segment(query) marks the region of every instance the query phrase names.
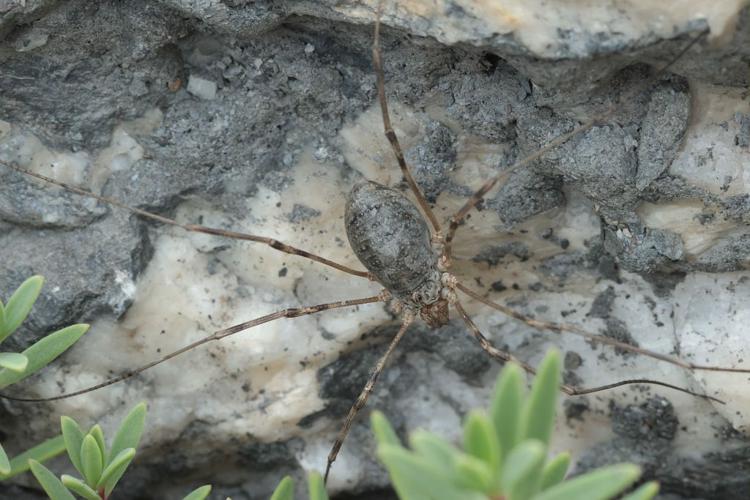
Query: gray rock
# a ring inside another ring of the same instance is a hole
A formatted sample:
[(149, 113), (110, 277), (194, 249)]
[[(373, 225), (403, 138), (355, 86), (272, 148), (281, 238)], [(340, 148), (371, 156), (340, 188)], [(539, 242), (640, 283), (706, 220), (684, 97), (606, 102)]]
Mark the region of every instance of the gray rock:
[(687, 83), (683, 81), (667, 82), (653, 93), (649, 102), (646, 115), (641, 126), (638, 153), (638, 168), (636, 176), (636, 188), (642, 190), (669, 168), (681, 139), (687, 127), (690, 104)]
[[(674, 287), (696, 273), (728, 272), (738, 283), (748, 265), (748, 194), (735, 187), (746, 166), (740, 161), (730, 180), (699, 177), (714, 168), (711, 151), (747, 152), (747, 112), (710, 118), (729, 135), (691, 137), (690, 101), (714, 96), (706, 83), (718, 85), (717, 94), (735, 95), (746, 85), (750, 29), (746, 10), (724, 46), (697, 45), (652, 87), (643, 85), (651, 65), (667, 62), (700, 30), (717, 22), (713, 14), (676, 16), (668, 34), (628, 13), (603, 11), (612, 17), (604, 30), (572, 25), (564, 4), (551, 9), (558, 22), (510, 30), (503, 15), (486, 15), (495, 2), (453, 2), (416, 17), (412, 2), (384, 12), (383, 45), (388, 99), (409, 109), (422, 127), (404, 154), (442, 222), (484, 181), (586, 119), (616, 105), (617, 113), (511, 176), (460, 228), (455, 268), (463, 282), (531, 316), (569, 322), (662, 352), (680, 351), (670, 313), (679, 309)], [(181, 221), (271, 236), (361, 268), (346, 246), (342, 218), (347, 189), (371, 173), (346, 154), (344, 131), (376, 103), (370, 53), (372, 4), (359, 1), (325, 2), (57, 1), (7, 2), (0, 7), (0, 160), (54, 171), (60, 158), (78, 155), (83, 185), (133, 206)], [(375, 289), (259, 246), (184, 234), (117, 209), (30, 180), (0, 165), (0, 294), (3, 298), (30, 274), (44, 274), (47, 284), (27, 324), (2, 347), (17, 351), (49, 331), (74, 322), (95, 321), (98, 327), (40, 378), (13, 390), (18, 394), (55, 394), (136, 366), (215, 329), (283, 308), (376, 293)], [(53, 434), (60, 413), (71, 413), (87, 425), (101, 419), (109, 429), (136, 399), (151, 402), (148, 442), (121, 487), (134, 497), (179, 498), (200, 483), (214, 483), (217, 498), (266, 498), (284, 473), (301, 478), (303, 468), (320, 467), (343, 416), (395, 328), (390, 312), (367, 306), (278, 322), (193, 353), (122, 385), (53, 407), (2, 404), (3, 442), (14, 453)], [(676, 498), (740, 498), (750, 484), (746, 436), (730, 431), (684, 455), (674, 444), (681, 434), (729, 426), (705, 404), (641, 389), (568, 401), (568, 425), (597, 425), (610, 402), (614, 440), (601, 446), (573, 439), (588, 456), (579, 467), (635, 459)], [(456, 319), (435, 332), (414, 325), (383, 376), (367, 408), (383, 409), (401, 435), (420, 425), (458, 437), (461, 414), (485, 403), (497, 370)], [(566, 352), (566, 382), (592, 385), (605, 376), (632, 378), (656, 362), (542, 334), (472, 304), (470, 312), (493, 342), (534, 364), (553, 341)], [(376, 462), (365, 409), (334, 469), (333, 492), (383, 492), (388, 478)], [(388, 145), (381, 146), (382, 124), (375, 108), (372, 137), (358, 137), (357, 147), (402, 188)], [(699, 222), (686, 231), (687, 215), (650, 228), (643, 209), (668, 211), (692, 203), (704, 206)], [(680, 370), (656, 372), (682, 385), (700, 384)], [(704, 163), (683, 161), (685, 145), (694, 143)], [(721, 291), (746, 304), (746, 286)], [(741, 313), (716, 318), (739, 329)], [(144, 150), (133, 157), (121, 133)], [(22, 495), (15, 486), (3, 485), (2, 496)], [(712, 357), (709, 331), (708, 342), (697, 357)]]
[(193, 75), (191, 75), (188, 82), (187, 91), (197, 97), (208, 100), (213, 100), (216, 96), (217, 86), (215, 82)]

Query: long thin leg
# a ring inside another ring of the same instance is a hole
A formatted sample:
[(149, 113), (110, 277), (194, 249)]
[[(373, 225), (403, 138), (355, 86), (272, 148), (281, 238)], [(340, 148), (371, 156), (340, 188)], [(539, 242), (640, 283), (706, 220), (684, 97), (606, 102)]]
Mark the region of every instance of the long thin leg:
[[(724, 404), (724, 402), (714, 397), (705, 394), (697, 393), (687, 389), (668, 383), (649, 379), (628, 379), (613, 383), (590, 388), (585, 388), (577, 387), (565, 384), (560, 384), (560, 390), (564, 393), (570, 396), (577, 396), (599, 392), (627, 385), (641, 384), (662, 386), (697, 397)], [(519, 360), (505, 351), (498, 349), (491, 344), (468, 315), (461, 305), (459, 301), (455, 301), (454, 305), (461, 316), (482, 348), (492, 357), (498, 360), (505, 362), (511, 361), (516, 363), (523, 369), (532, 376), (536, 374), (536, 370), (530, 365)]]
[[(500, 182), (505, 180), (512, 172), (523, 167), (536, 160), (551, 150), (560, 146), (572, 138), (588, 130), (598, 123), (600, 123), (609, 118), (615, 113), (619, 106), (615, 105), (610, 106), (606, 110), (568, 132), (558, 136), (536, 152), (518, 161), (494, 177), (485, 182), (449, 220), (449, 227), (445, 237), (445, 244), (443, 248), (442, 259), (446, 263), (450, 262), (452, 241), (459, 226), (468, 213), (482, 201), (485, 195)], [(632, 91), (620, 97), (619, 102), (630, 102), (636, 96), (649, 87), (686, 53), (709, 33), (705, 30), (694, 38), (668, 62), (646, 79)]]
[(97, 390), (125, 380), (145, 371), (155, 366), (178, 356), (192, 349), (212, 341), (217, 341), (240, 332), (280, 318), (292, 318), (312, 314), (330, 309), (348, 307), (385, 301), (389, 295), (385, 290), (378, 295), (364, 298), (340, 301), (299, 308), (289, 308), (259, 317), (215, 332), (211, 335), (187, 345), (156, 360), (95, 385), (76, 391), (47, 398), (21, 398), (0, 394), (0, 399), (5, 399), (24, 402), (44, 402), (65, 399)]
[(406, 311), (403, 318), (403, 322), (398, 332), (389, 345), (386, 351), (377, 362), (366, 384), (348, 413), (344, 423), (338, 434), (327, 459), (326, 469), (323, 481), (327, 481), (332, 465), (335, 460), (349, 432), (354, 419), (358, 413), (365, 405), (388, 359), (405, 333), (408, 327), (413, 321), (414, 318), (412, 312)]
[(374, 31), (373, 46), (372, 45), (373, 64), (376, 76), (378, 97), (381, 109), (385, 135), (390, 143), (397, 160), (402, 173), (410, 188), (417, 200), (420, 207), (430, 222), (434, 229), (435, 233), (439, 234), (441, 230), (439, 222), (433, 212), (419, 187), (416, 183), (405, 160), (403, 152), (396, 134), (392, 127), (390, 119), (385, 90), (384, 74), (381, 55), (379, 47), (380, 37), (380, 21), (382, 6), (382, 0), (378, 5)]
[(183, 224), (173, 219), (130, 206), (116, 199), (99, 195), (89, 191), (22, 168), (4, 161), (0, 160), (0, 164), (25, 175), (44, 181), (80, 195), (95, 199), (99, 201), (131, 212), (137, 215), (163, 223), (181, 228), (186, 231), (208, 234), (247, 241), (262, 243), (276, 250), (289, 254), (306, 258), (334, 268), (349, 274), (373, 280), (375, 279), (369, 272), (357, 270), (284, 243), (272, 238), (260, 236), (191, 224)]
[(506, 306), (489, 300), (460, 283), (456, 283), (456, 288), (470, 297), (536, 329), (542, 331), (550, 331), (558, 334), (569, 333), (583, 337), (595, 343), (609, 345), (630, 352), (646, 356), (690, 370), (712, 371), (738, 373), (750, 373), (750, 369), (736, 368), (729, 368), (714, 366), (694, 364), (679, 358), (659, 353), (631, 345), (603, 335), (592, 334), (574, 325), (550, 322), (534, 319)]

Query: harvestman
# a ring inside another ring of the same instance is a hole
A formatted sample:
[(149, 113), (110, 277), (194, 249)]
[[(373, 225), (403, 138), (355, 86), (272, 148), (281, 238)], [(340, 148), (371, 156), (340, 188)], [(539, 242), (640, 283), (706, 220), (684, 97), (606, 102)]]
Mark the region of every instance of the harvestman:
[[(183, 224), (173, 219), (129, 206), (118, 200), (102, 196), (1, 161), (3, 165), (24, 174), (153, 220), (189, 231), (261, 243), (281, 252), (306, 258), (357, 277), (378, 282), (384, 287), (378, 295), (277, 311), (218, 331), (149, 363), (87, 388), (47, 398), (22, 398), (0, 395), (4, 399), (29, 402), (54, 401), (87, 393), (122, 381), (199, 346), (281, 318), (292, 318), (328, 310), (381, 302), (393, 302), (402, 312), (401, 326), (370, 374), (368, 381), (348, 413), (328, 456), (325, 473), (326, 480), (359, 410), (363, 408), (390, 356), (415, 319), (420, 316), (432, 329), (447, 324), (451, 305), (456, 310), (484, 351), (497, 360), (516, 362), (532, 376), (536, 370), (509, 353), (492, 346), (466, 312), (459, 297), (459, 292), (536, 329), (578, 335), (591, 341), (646, 356), (690, 370), (697, 370), (750, 373), (750, 369), (728, 368), (694, 364), (681, 359), (647, 350), (601, 335), (590, 333), (575, 326), (538, 320), (490, 300), (461, 283), (450, 272), (453, 242), (458, 228), (464, 219), (494, 187), (506, 179), (511, 172), (527, 165), (575, 136), (588, 130), (615, 113), (614, 106), (553, 140), (535, 153), (517, 162), (489, 180), (449, 219), (448, 228), (444, 231), (410, 172), (398, 139), (392, 127), (385, 92), (384, 74), (379, 46), (380, 32), (380, 12), (375, 23), (372, 51), (378, 96), (385, 133), (397, 160), (402, 174), (418, 204), (419, 209), (400, 192), (373, 182), (358, 183), (350, 192), (346, 205), (345, 222), (350, 245), (367, 271), (357, 270), (271, 238), (191, 224)], [(648, 379), (631, 379), (596, 387), (585, 388), (562, 384), (559, 389), (567, 395), (582, 395), (630, 384), (646, 384), (659, 385), (703, 398), (721, 402), (715, 398), (667, 383)], [(704, 36), (703, 32), (678, 53), (670, 62), (656, 71), (639, 91), (643, 91)], [(386, 249), (382, 247), (383, 240), (391, 243)]]

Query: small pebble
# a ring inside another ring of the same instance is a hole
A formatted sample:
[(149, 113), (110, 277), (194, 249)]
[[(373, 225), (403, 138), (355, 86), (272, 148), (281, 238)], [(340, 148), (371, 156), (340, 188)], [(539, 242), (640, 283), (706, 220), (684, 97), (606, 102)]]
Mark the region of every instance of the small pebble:
[(188, 83), (187, 90), (191, 94), (202, 99), (212, 100), (216, 97), (217, 87), (216, 83), (212, 81), (196, 76), (190, 76)]

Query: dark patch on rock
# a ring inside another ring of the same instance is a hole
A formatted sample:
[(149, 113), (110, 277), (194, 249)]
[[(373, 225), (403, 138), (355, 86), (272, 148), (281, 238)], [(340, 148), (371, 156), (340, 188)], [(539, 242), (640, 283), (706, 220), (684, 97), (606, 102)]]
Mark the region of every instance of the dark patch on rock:
[(287, 214), (288, 220), (293, 223), (304, 221), (317, 217), (321, 215), (320, 211), (307, 206), (302, 204), (295, 203), (293, 207), (291, 212)]
[(739, 146), (746, 149), (750, 147), (750, 115), (746, 113), (735, 113), (735, 119), (740, 125), (740, 129), (735, 139), (735, 143)]
[(576, 472), (581, 472), (608, 464), (627, 461), (639, 464), (643, 469), (645, 479), (651, 478), (673, 452), (672, 444), (678, 428), (679, 422), (669, 401), (657, 395), (640, 404), (621, 407), (613, 405), (611, 409), (612, 425), (615, 436), (611, 441), (597, 445), (582, 457), (577, 466)]
[(515, 135), (515, 122), (518, 115), (532, 103), (527, 99), (531, 92), (529, 81), (521, 75), (511, 66), (499, 60), (490, 73), (477, 73), (477, 69), (482, 68), (482, 60), (475, 55), (467, 54), (457, 65), (457, 70), (442, 78), (438, 86), (448, 95), (449, 102), (447, 109), (449, 116), (457, 121), (469, 132), (496, 143), (512, 140)]
[[(592, 304), (587, 316), (604, 319), (606, 324), (606, 328), (603, 334), (620, 342), (628, 344), (637, 347), (638, 344), (629, 332), (625, 322), (615, 317), (611, 316), (612, 307), (616, 298), (616, 293), (613, 287), (610, 286), (604, 291), (597, 295)], [(621, 355), (630, 355), (635, 354), (620, 348), (615, 348), (615, 352)]]
[(624, 407), (612, 406), (612, 427), (615, 434), (621, 438), (636, 441), (644, 445), (656, 442), (662, 445), (666, 442), (671, 442), (676, 436), (679, 424), (672, 405), (667, 399), (657, 396), (649, 399), (639, 405), (629, 405)]
[(345, 493), (336, 495), (332, 497), (332, 500), (398, 500), (398, 497), (395, 491), (391, 488), (380, 488), (378, 489), (372, 489), (357, 493)]
[(610, 317), (612, 307), (616, 298), (616, 293), (613, 287), (609, 286), (607, 289), (597, 295), (593, 301), (587, 315), (592, 317), (606, 319)]
[(583, 364), (583, 360), (579, 354), (575, 352), (571, 351), (566, 351), (564, 358), (564, 370), (575, 370), (579, 368)]
[(612, 408), (613, 427), (616, 437), (609, 442), (598, 445), (591, 450), (580, 460), (576, 469), (577, 473), (608, 464), (629, 461), (640, 465), (643, 469), (642, 481), (659, 478), (661, 494), (677, 498), (723, 499), (736, 500), (745, 499), (750, 491), (750, 448), (744, 438), (725, 445), (721, 451), (707, 454), (701, 457), (675, 454), (672, 443), (680, 426), (672, 406), (665, 398), (653, 397), (641, 404)]
[[(606, 318), (606, 329), (604, 333), (606, 336), (625, 344), (628, 344), (638, 348), (638, 342), (633, 338), (628, 329), (625, 322), (617, 318)], [(637, 354), (618, 347), (616, 347), (615, 352), (622, 356), (634, 356)]]
[(456, 168), (456, 137), (452, 131), (438, 122), (430, 120), (427, 124), (424, 136), (420, 142), (408, 149), (405, 153), (406, 160), (412, 170), (412, 174), (427, 200), (431, 203), (435, 202), (438, 195), (452, 184), (449, 177), (450, 172)]
[[(382, 339), (382, 343), (376, 346), (369, 346), (342, 355), (335, 361), (321, 368), (317, 375), (320, 386), (320, 398), (328, 401), (325, 409), (307, 417), (297, 424), (304, 427), (310, 425), (321, 416), (328, 415), (334, 418), (341, 418), (349, 409), (364, 387), (378, 360), (385, 351), (387, 344), (394, 336), (398, 329), (398, 325), (388, 325), (374, 329), (363, 336), (368, 339)], [(446, 368), (455, 372), (464, 378), (467, 382), (474, 383), (492, 366), (493, 361), (465, 329), (463, 322), (454, 321), (438, 329), (430, 329), (422, 323), (416, 324), (411, 327), (390, 360), (389, 366), (398, 366), (402, 371), (410, 369), (399, 361), (405, 353), (421, 351), (435, 355), (443, 362)], [(399, 390), (392, 387), (385, 387), (386, 383), (381, 376), (375, 390), (387, 394)], [(400, 379), (410, 379), (402, 373), (398, 380), (392, 383), (398, 385)]]
[(435, 354), (444, 362), (446, 367), (462, 376), (467, 381), (474, 382), (492, 366), (493, 360), (479, 345), (468, 331), (463, 321), (455, 320), (439, 329), (431, 329), (421, 326), (414, 332), (404, 339), (406, 345), (409, 349), (420, 350)]
[[(317, 375), (320, 386), (319, 394), (321, 399), (328, 400), (325, 412), (337, 418), (346, 414), (364, 387), (377, 361), (385, 351), (386, 345), (382, 344), (377, 346), (371, 346), (344, 354), (335, 361), (321, 368)], [(397, 332), (397, 327), (378, 328), (377, 336), (392, 337)]]
[[(255, 469), (270, 470), (280, 465), (297, 465), (296, 459), (292, 454), (289, 442), (277, 442), (273, 443), (252, 443), (241, 446), (236, 450), (242, 462)], [(302, 444), (298, 441), (297, 446)]]
[(646, 114), (641, 125), (638, 149), (638, 166), (635, 179), (637, 189), (642, 190), (669, 168), (674, 158), (688, 125), (690, 106), (690, 98), (688, 85), (685, 79), (675, 77), (667, 81), (662, 82), (652, 93), (648, 104)]
[(475, 262), (484, 262), (493, 267), (504, 261), (505, 257), (512, 256), (522, 261), (526, 261), (531, 255), (529, 248), (523, 243), (513, 241), (485, 248), (471, 258)]
[(23, 487), (18, 485), (10, 484), (3, 482), (0, 486), (0, 497), (5, 498), (11, 498), (15, 500), (45, 500), (49, 497), (36, 489), (29, 487)]
[(615, 256), (621, 266), (628, 270), (639, 273), (650, 273), (660, 271), (667, 271), (684, 256), (684, 248), (682, 240), (679, 235), (670, 231), (645, 227), (638, 223), (629, 225), (625, 230), (616, 227), (606, 226), (604, 230), (604, 247), (607, 252)]
[(729, 219), (745, 223), (750, 222), (750, 194), (739, 194), (741, 195), (730, 196), (723, 200), (723, 209), (724, 213)]
[[(0, 218), (16, 226), (43, 229), (62, 229), (69, 230), (84, 227), (105, 215), (108, 211), (107, 207), (90, 199), (58, 189), (52, 190), (36, 182), (30, 183), (26, 177), (19, 173), (4, 168), (0, 173)], [(9, 151), (7, 143), (0, 143), (0, 159), (7, 159), (14, 163), (16, 155)]]
[(619, 283), (620, 282), (619, 267), (617, 263), (613, 257), (607, 254), (601, 254), (601, 256), (598, 260), (597, 269), (601, 276), (605, 279)]
[[(591, 409), (588, 403), (585, 399), (577, 398), (572, 399), (566, 399), (563, 403), (566, 420), (570, 423), (572, 420), (585, 421), (585, 414)], [(565, 383), (568, 383), (567, 379)]]
[(548, 276), (552, 277), (561, 281), (565, 281), (573, 275), (581, 272), (581, 270), (590, 267), (587, 255), (581, 252), (568, 252), (555, 255), (544, 259), (539, 267), (541, 272)]
[[(118, 316), (124, 313), (132, 299), (127, 292), (127, 284), (121, 280), (134, 279), (142, 272), (153, 251), (146, 231), (142, 224), (120, 213), (94, 223), (82, 229), (60, 232), (51, 229), (20, 231), (0, 236), (0, 241), (9, 258), (0, 263), (0, 282), (3, 290), (13, 290), (32, 274), (40, 274), (45, 277), (45, 285), (30, 315), (18, 331), (7, 340), (10, 350), (21, 350), (48, 333), (73, 323), (90, 320), (103, 312)], [(49, 250), (56, 256), (60, 250), (66, 251), (63, 259), (49, 259), (50, 252), (43, 251), (52, 241), (56, 250)]]
[(663, 298), (668, 298), (674, 290), (676, 286), (684, 280), (686, 276), (686, 273), (677, 271), (676, 272), (666, 273), (652, 273), (643, 275), (644, 279), (650, 284), (656, 296)]
[(495, 196), (486, 200), (486, 206), (497, 212), (503, 223), (504, 229), (509, 230), (519, 223), (548, 210), (564, 205), (565, 197), (562, 191), (562, 177), (545, 175), (534, 170), (528, 169), (522, 169), (512, 173)]
[(748, 255), (750, 255), (750, 233), (743, 233), (726, 236), (709, 249), (703, 252), (698, 258), (693, 265), (694, 269), (707, 272), (726, 272), (739, 270), (748, 268)]
[(678, 495), (682, 498), (719, 499), (726, 500), (745, 500), (750, 492), (750, 446), (743, 444), (737, 447), (714, 453), (709, 453), (702, 457), (669, 457), (652, 477), (658, 477), (661, 491)]

